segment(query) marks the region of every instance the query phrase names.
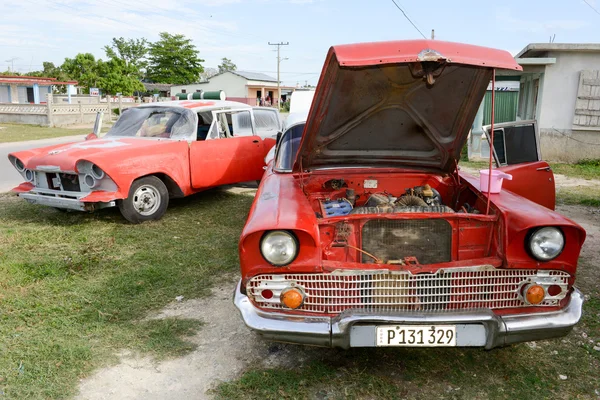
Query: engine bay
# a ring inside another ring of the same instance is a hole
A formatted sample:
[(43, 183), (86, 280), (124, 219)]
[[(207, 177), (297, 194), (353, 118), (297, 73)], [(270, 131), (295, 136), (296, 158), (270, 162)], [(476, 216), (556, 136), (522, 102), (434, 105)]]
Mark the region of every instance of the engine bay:
[[(475, 197), (461, 202), (455, 187), (442, 179), (438, 182), (434, 179), (425, 178), (421, 181), (434, 181), (411, 186), (415, 179), (407, 179), (406, 184), (398, 188), (398, 180), (393, 187), (386, 185), (376, 179), (364, 179), (361, 185), (355, 181), (341, 178), (325, 180), (317, 192), (316, 190), (308, 195), (311, 200), (318, 218), (328, 218), (351, 215), (362, 214), (436, 213), (458, 213), (481, 214)], [(437, 188), (433, 186), (438, 183)]]

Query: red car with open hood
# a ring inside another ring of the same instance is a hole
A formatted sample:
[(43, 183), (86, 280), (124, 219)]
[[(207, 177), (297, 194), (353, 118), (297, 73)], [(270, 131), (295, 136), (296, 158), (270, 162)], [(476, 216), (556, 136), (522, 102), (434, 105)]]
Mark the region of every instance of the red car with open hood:
[(498, 169), (513, 175), (500, 193), (488, 195), (480, 189), (480, 180), (459, 171), (456, 163), (495, 69), (521, 70), (508, 52), (481, 47), (437, 41), (419, 40), (335, 46), (329, 51), (307, 120), (287, 125), (261, 183), (239, 243), (241, 278), (234, 300), (247, 326), (268, 338), (279, 341), (346, 348), (372, 346), (476, 346), (490, 348), (523, 341), (558, 337), (567, 334), (581, 317), (583, 296), (573, 285), (585, 231), (575, 223), (554, 211), (554, 175), (546, 162), (541, 161), (535, 124), (527, 121), (496, 126), (494, 140)]

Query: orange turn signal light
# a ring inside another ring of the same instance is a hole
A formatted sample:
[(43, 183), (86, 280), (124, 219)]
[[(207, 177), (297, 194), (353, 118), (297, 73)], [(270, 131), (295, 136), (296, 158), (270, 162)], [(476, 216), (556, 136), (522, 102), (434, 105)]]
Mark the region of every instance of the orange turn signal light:
[(304, 301), (305, 296), (303, 292), (298, 288), (288, 288), (281, 293), (281, 301), (287, 308), (294, 309), (301, 307)]
[(527, 290), (526, 294), (526, 298), (528, 302), (528, 303), (533, 304), (535, 305), (540, 303), (544, 300), (545, 294), (545, 292), (542, 286), (538, 285), (531, 285)]

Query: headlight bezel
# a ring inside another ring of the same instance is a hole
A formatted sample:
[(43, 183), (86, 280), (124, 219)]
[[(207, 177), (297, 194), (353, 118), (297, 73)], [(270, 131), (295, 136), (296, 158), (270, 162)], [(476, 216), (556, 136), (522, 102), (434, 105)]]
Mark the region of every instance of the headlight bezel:
[[(263, 234), (259, 243), (259, 250), (262, 257), (265, 261), (272, 265), (276, 267), (283, 267), (288, 265), (294, 262), (298, 256), (300, 249), (299, 242), (297, 236), (292, 231), (288, 230), (271, 230), (267, 231)], [(292, 241), (294, 248), (294, 253), (292, 257), (284, 262), (274, 262), (268, 259), (263, 250), (263, 246), (268, 238), (272, 235), (281, 233), (287, 235)]]
[[(553, 260), (560, 256), (564, 250), (566, 246), (566, 238), (563, 231), (560, 227), (552, 226), (541, 226), (543, 227), (538, 227), (531, 230), (526, 237), (525, 246), (528, 254), (533, 258), (538, 261), (543, 262), (548, 262)], [(546, 258), (538, 255), (534, 249), (534, 241), (535, 236), (539, 234), (543, 231), (548, 229), (552, 229), (559, 233), (562, 240), (562, 245), (559, 251), (555, 255)]]

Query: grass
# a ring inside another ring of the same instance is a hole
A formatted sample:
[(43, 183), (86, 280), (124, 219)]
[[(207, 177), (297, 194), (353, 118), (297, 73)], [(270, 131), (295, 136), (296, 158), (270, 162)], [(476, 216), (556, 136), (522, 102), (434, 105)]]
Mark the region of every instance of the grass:
[[(46, 139), (66, 136), (81, 135), (86, 135), (92, 132), (92, 127), (83, 129), (60, 128), (56, 127), (52, 128), (35, 125), (7, 124), (0, 124), (0, 143), (14, 142), (31, 140)], [(103, 132), (107, 130), (107, 128), (102, 130)]]
[[(589, 180), (592, 179), (596, 179), (600, 180), (600, 160), (582, 160), (574, 164), (564, 163), (559, 163), (553, 162), (549, 163), (552, 168), (554, 173), (564, 175), (568, 177), (585, 179)], [(461, 161), (460, 165), (478, 170), (480, 169), (487, 168), (488, 163), (483, 161)]]
[[(600, 293), (595, 292), (584, 306), (584, 318), (578, 327), (567, 338), (519, 345), (487, 351), (479, 349), (458, 348), (442, 349), (391, 349), (309, 350), (302, 349), (301, 352), (309, 352), (309, 356), (297, 357), (298, 368), (252, 368), (236, 380), (222, 383), (214, 389), (213, 393), (217, 399), (376, 399), (419, 399), (423, 398), (474, 399), (535, 399), (573, 398), (588, 399), (597, 398), (600, 387), (600, 352), (593, 349), (595, 343), (600, 341), (600, 304), (597, 299)], [(560, 379), (559, 375), (567, 375), (567, 380)], [(303, 363), (302, 358), (311, 360)]]
[(551, 163), (551, 165), (555, 174), (560, 174), (565, 175), (569, 177), (573, 177), (585, 179), (600, 179), (600, 160), (582, 160), (578, 162), (573, 164), (561, 163)]
[(12, 196), (0, 196), (0, 397), (18, 399), (65, 398), (73, 395), (80, 379), (90, 374), (94, 369), (117, 361), (117, 353), (124, 348), (161, 358), (184, 354), (195, 347), (184, 338), (201, 328), (201, 321), (180, 319), (152, 320), (145, 319), (152, 310), (160, 309), (180, 295), (190, 299), (204, 295), (220, 275), (237, 269), (237, 241), (252, 198), (215, 191), (172, 202), (167, 215), (160, 221), (138, 225), (126, 225), (116, 209), (108, 209), (92, 214), (58, 212), (50, 208), (30, 205)]
[(578, 186), (574, 187), (559, 187), (556, 191), (556, 200), (557, 204), (578, 205), (600, 207), (600, 186)]

